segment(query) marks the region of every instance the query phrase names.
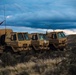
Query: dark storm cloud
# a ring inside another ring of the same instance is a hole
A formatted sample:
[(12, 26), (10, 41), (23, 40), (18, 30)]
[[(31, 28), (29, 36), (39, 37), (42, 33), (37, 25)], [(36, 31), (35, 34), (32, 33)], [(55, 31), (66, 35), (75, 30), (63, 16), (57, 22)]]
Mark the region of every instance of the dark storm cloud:
[(1, 22), (4, 18), (4, 6), (5, 4), (6, 12), (5, 10), (6, 14), (6, 24), (9, 26), (24, 26), (34, 28), (45, 28), (50, 29), (48, 28), (59, 29), (74, 28), (76, 28), (76, 1), (74, 0), (39, 0), (41, 1), (37, 0), (30, 0), (32, 1), (26, 0), (2, 0), (0, 3), (0, 20)]

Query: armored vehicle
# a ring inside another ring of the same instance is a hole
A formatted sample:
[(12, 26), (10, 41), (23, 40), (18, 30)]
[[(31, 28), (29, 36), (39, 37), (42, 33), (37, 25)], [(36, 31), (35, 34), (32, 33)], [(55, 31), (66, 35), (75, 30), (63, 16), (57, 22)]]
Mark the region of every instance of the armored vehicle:
[[(3, 51), (8, 52), (8, 51), (13, 52), (18, 52), (26, 50), (31, 50), (31, 40), (30, 40), (27, 32), (13, 32), (12, 30), (12, 32), (7, 29), (6, 34), (3, 33), (2, 35), (2, 32), (0, 37), (2, 38), (0, 38), (1, 42), (0, 41), (2, 48), (3, 46), (5, 50)], [(3, 29), (3, 31), (4, 31), (4, 30)]]
[(35, 50), (48, 50), (49, 48), (49, 42), (46, 36), (46, 34), (40, 33), (33, 33), (29, 36), (31, 36), (32, 42), (32, 46), (34, 49)]
[(50, 48), (55, 50), (56, 49), (64, 50), (65, 47), (66, 49), (67, 42), (67, 38), (64, 33), (63, 31), (58, 31), (60, 32), (55, 31), (54, 32), (50, 32), (46, 34), (48, 38), (49, 42), (49, 46)]

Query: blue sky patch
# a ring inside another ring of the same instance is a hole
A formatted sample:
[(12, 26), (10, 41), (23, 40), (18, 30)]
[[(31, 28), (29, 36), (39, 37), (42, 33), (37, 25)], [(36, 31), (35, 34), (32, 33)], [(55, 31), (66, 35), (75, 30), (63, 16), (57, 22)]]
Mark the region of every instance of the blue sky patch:
[(41, 1), (37, 0), (1, 0), (0, 3), (0, 21), (3, 21), (4, 19), (4, 5), (5, 7), (6, 22), (7, 26), (21, 26), (33, 28), (37, 28), (48, 29), (67, 29), (76, 28), (76, 0), (39, 0)]

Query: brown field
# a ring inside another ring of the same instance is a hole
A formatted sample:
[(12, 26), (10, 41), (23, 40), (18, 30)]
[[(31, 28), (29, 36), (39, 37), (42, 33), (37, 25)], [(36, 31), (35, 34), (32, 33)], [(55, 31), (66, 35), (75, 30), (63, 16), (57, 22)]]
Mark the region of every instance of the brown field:
[[(7, 63), (6, 65), (6, 62), (10, 62), (11, 64), (10, 59), (12, 62), (16, 62), (14, 61), (16, 60), (12, 60), (13, 58), (14, 57), (10, 57), (10, 53), (9, 56), (7, 58), (10, 58), (6, 61), (2, 62), (0, 60), (0, 75), (76, 75), (76, 72), (75, 73), (76, 67), (75, 68), (76, 64), (75, 57), (74, 53), (76, 52), (73, 53), (72, 51), (75, 51), (76, 42), (75, 39), (76, 39), (76, 35), (72, 35), (68, 36), (68, 49), (65, 51), (57, 51), (49, 53), (49, 54), (37, 56), (30, 56), (30, 58), (28, 57), (23, 56), (21, 57), (20, 55), (19, 59), (21, 59), (19, 60), (16, 58), (17, 59), (16, 61), (18, 61), (15, 65), (11, 66), (11, 65)], [(6, 57), (7, 56), (3, 57), (4, 58), (6, 58)], [(24, 60), (20, 60), (22, 59), (24, 59)], [(71, 66), (71, 65), (72, 64), (74, 65)], [(72, 72), (70, 71), (73, 70)], [(70, 63), (71, 61), (71, 63), (70, 65)], [(74, 72), (75, 74), (73, 74)], [(21, 61), (23, 62), (20, 62)]]

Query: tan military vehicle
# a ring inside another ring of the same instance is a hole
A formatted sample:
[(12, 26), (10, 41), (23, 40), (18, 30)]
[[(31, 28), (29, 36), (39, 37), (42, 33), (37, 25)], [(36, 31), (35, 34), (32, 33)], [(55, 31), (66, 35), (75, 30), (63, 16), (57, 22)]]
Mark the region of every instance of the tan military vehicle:
[(0, 29), (0, 53), (2, 53), (5, 47), (6, 43), (5, 42), (5, 38), (6, 34), (10, 34), (12, 31), (13, 33), (12, 29)]
[(49, 41), (47, 39), (46, 34), (40, 33), (33, 33), (31, 34), (30, 35), (30, 36), (32, 40), (32, 46), (34, 49), (35, 50), (48, 50), (49, 48)]
[(47, 35), (49, 42), (50, 45), (49, 45), (51, 49), (55, 49), (53, 50), (57, 49), (64, 50), (65, 46), (66, 48), (67, 42), (67, 38), (64, 33), (63, 31), (58, 31), (60, 32), (55, 31), (53, 32), (51, 32), (47, 33)]
[[(6, 34), (1, 35), (1, 39), (0, 40), (2, 40), (2, 42), (1, 43), (3, 47), (5, 47), (5, 50), (6, 52), (11, 51), (11, 52), (19, 52), (19, 51), (24, 51), (24, 50), (31, 50), (31, 40), (30, 40), (27, 32), (12, 32), (8, 30), (6, 31)], [(2, 34), (2, 33), (1, 33)], [(4, 35), (4, 36), (3, 36)], [(4, 45), (4, 46), (3, 45)]]

